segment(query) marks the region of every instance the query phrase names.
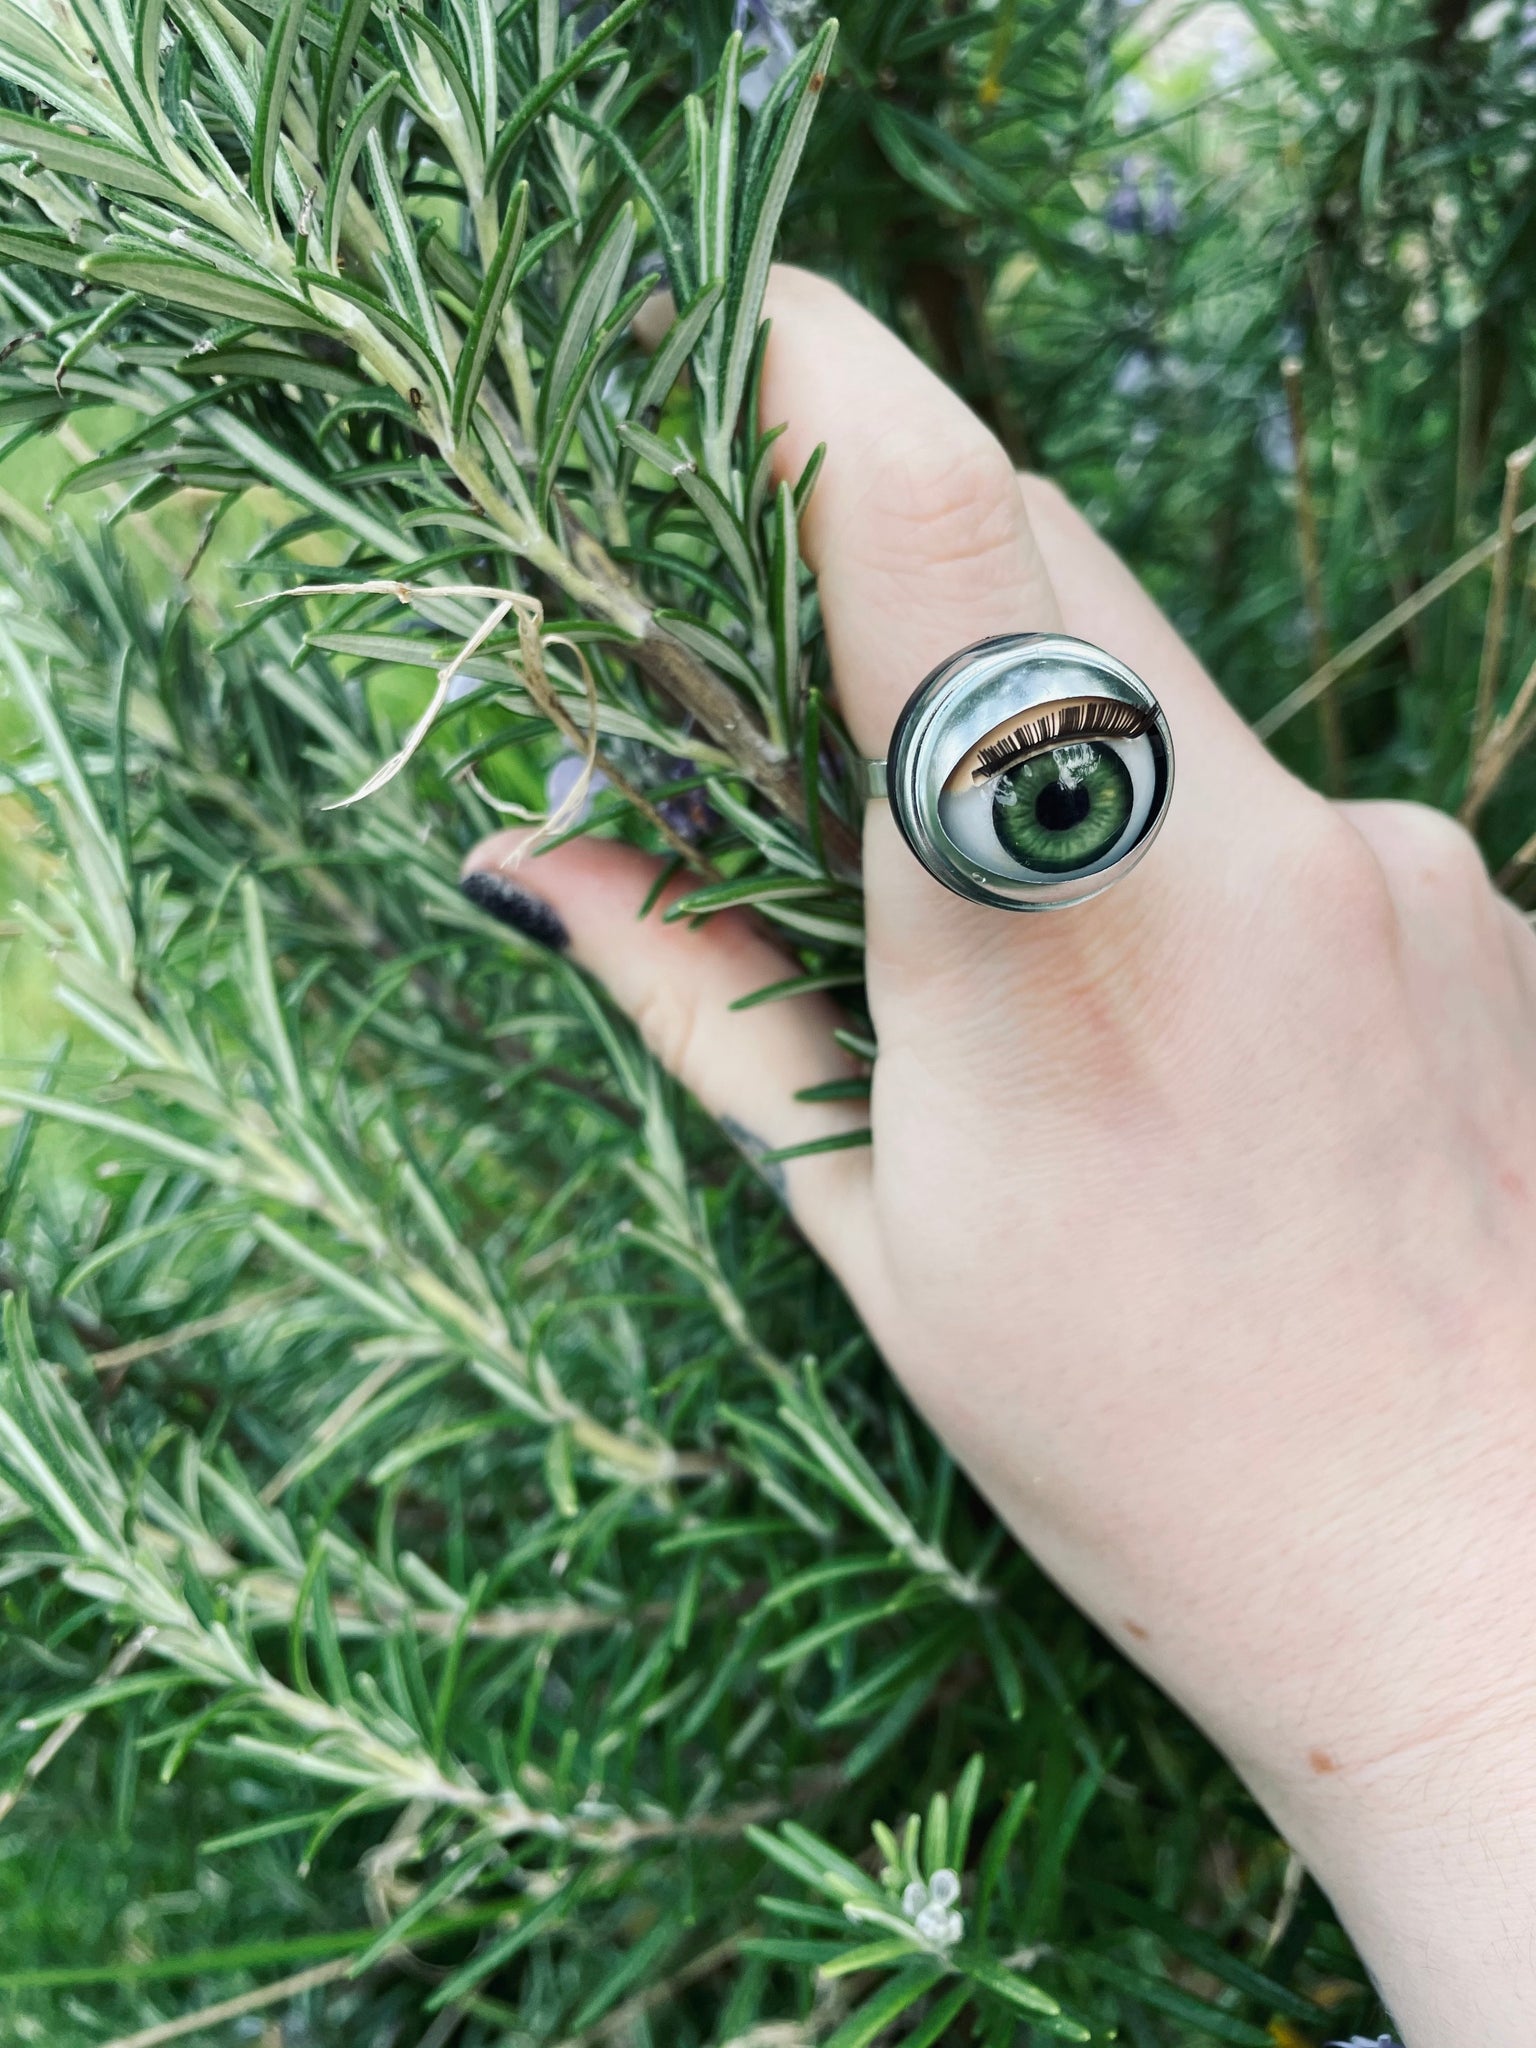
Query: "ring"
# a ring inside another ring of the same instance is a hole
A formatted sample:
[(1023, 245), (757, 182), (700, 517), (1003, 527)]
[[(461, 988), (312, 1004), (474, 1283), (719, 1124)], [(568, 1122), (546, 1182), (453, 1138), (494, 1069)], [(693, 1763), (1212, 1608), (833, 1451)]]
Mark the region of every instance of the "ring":
[(896, 723), (887, 760), (866, 763), (868, 795), (887, 799), (902, 836), (921, 863), (946, 887), (971, 901), (1017, 911), (1064, 908), (1087, 900), (1115, 883), (1143, 857), (1166, 816), (1173, 783), (1173, 744), (1166, 717), (1151, 690), (1124, 664), (1089, 642), (1058, 634), (1022, 633), (984, 638), (949, 657), (919, 684)]

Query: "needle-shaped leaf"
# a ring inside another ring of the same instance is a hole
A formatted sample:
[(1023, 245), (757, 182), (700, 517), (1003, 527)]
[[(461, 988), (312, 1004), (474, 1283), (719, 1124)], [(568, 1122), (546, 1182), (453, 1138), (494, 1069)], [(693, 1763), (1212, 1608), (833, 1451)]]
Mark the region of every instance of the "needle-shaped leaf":
[(774, 645), (775, 685), (782, 732), (793, 731), (801, 685), (800, 678), (801, 650), (799, 570), (800, 562), (793, 492), (788, 482), (780, 480), (771, 517), (769, 596)]
[(626, 202), (607, 230), (590, 249), (573, 282), (560, 325), (546, 364), (538, 403), (541, 433), (563, 401), (566, 389), (595, 332), (611, 311), (620, 291), (635, 240), (634, 206)]
[(634, 316), (652, 290), (646, 278), (632, 286), (591, 339), (568, 382), (561, 403), (546, 423), (536, 499), (542, 511), (566, 453), (599, 366), (625, 335)]
[(129, 252), (111, 249), (87, 257), (80, 267), (85, 275), (98, 281), (220, 318), (258, 322), (262, 325), (324, 332), (325, 322), (301, 300), (275, 287), (237, 278), (208, 264), (170, 254)]
[(392, 70), (385, 72), (362, 97), (351, 114), (335, 149), (331, 153), (324, 207), (324, 238), (327, 264), (334, 270), (338, 263), (347, 204), (357, 159), (391, 96), (401, 85), (400, 73)]
[(654, 6), (654, 0), (620, 0), (563, 63), (549, 71), (534, 90), (525, 96), (499, 134), (487, 175), (493, 185), (509, 154), (531, 126), (600, 53), (605, 45), (646, 5)]
[(273, 182), (294, 64), (310, 0), (282, 0), (268, 45), (256, 99), (256, 127), (251, 160), (251, 187), (254, 203), (275, 229), (279, 226), (274, 204)]
[(146, 152), (153, 155), (161, 145), (160, 123), (157, 109), (145, 93), (137, 73), (137, 55), (125, 21), (109, 3), (104, 9), (93, 0), (72, 0), (75, 18), (90, 38), (98, 64), (110, 80), (122, 109)]
[(6, 224), (0, 227), (0, 257), (15, 263), (30, 264), (75, 276), (80, 274), (83, 258), (82, 250), (65, 237), (46, 229)]
[(336, 22), (334, 39), (323, 77), (320, 99), (319, 140), (322, 163), (330, 165), (342, 120), (348, 87), (354, 75), (354, 60), (358, 45), (371, 12), (373, 0), (345, 0)]
[(670, 392), (697, 345), (700, 337), (724, 294), (724, 283), (717, 278), (704, 287), (686, 311), (680, 312), (658, 346), (637, 386), (629, 410), (629, 420), (643, 425), (646, 414), (660, 407)]
[(1083, 1880), (1084, 1894), (1122, 1919), (1145, 1928), (1200, 1969), (1219, 1979), (1260, 2005), (1319, 2028), (1326, 2026), (1326, 2016), (1315, 2003), (1232, 1954), (1223, 1944), (1176, 1915), (1121, 1889), (1092, 1880)]
[(498, 31), (494, 0), (451, 0), (452, 14), (458, 25), (468, 66), (469, 79), (481, 112), (482, 126), (480, 139), (483, 152), (488, 155), (494, 143), (497, 120), (499, 88)]
[(388, 243), (391, 261), (388, 282), (400, 311), (440, 371), (446, 387), (448, 375), (438, 311), (422, 271), (414, 231), (377, 125), (370, 127), (365, 144), (378, 217)]
[(731, 257), (736, 192), (739, 92), (742, 38), (738, 30), (727, 39), (715, 92), (715, 118), (705, 148), (696, 200), (696, 230), (701, 268), (706, 276), (727, 275)]
[(0, 107), (0, 143), (29, 151), (47, 170), (92, 181), (108, 192), (128, 192), (171, 204), (185, 197), (179, 184), (151, 160), (115, 143), (75, 132), (58, 124)]
[[(440, 408), (446, 412), (449, 390), (440, 363), (432, 356), (428, 344), (406, 317), (377, 293), (346, 275), (315, 271), (300, 265), (294, 273), (298, 281), (318, 293), (327, 293), (345, 300), (366, 314), (375, 329), (398, 349), (420, 374)], [(413, 407), (420, 402), (420, 390), (411, 401)]]
[(134, 36), (135, 57), (139, 81), (148, 100), (158, 103), (161, 71), (160, 59), (165, 19), (165, 0), (139, 0)]
[(530, 191), (525, 180), (516, 187), (507, 204), (497, 244), (466, 331), (454, 378), (451, 418), (455, 440), (464, 437), (480, 387), (495, 348), (502, 314), (512, 287), (526, 232)]
[[(208, 8), (194, 1), (184, 7), (181, 16), (187, 31), (203, 54), (225, 107), (234, 121), (241, 139), (249, 148), (254, 146), (256, 110), (251, 78)], [(223, 154), (215, 149), (212, 155), (217, 159)]]
[(855, 2012), (842, 2022), (826, 2040), (824, 2048), (869, 2048), (889, 2030), (905, 2011), (935, 1988), (945, 1973), (944, 1965), (936, 1961), (924, 1961), (888, 1980)]
[[(729, 439), (739, 414), (756, 343), (758, 325), (779, 223), (822, 91), (837, 32), (837, 23), (830, 20), (784, 74), (759, 118), (772, 138), (744, 201), (727, 320), (728, 333), (717, 415), (717, 433)], [(724, 466), (724, 440), (718, 442), (712, 469)]]
[(452, 42), (425, 15), (413, 10), (407, 15), (385, 15), (385, 30), (399, 67), (406, 72), (415, 96), (432, 126), (438, 131), (471, 187), (478, 189), (484, 178), (483, 122), (473, 88)]
[(619, 437), (630, 449), (672, 478), (697, 508), (725, 558), (748, 594), (755, 592), (760, 581), (748, 538), (736, 511), (712, 479), (700, 473), (696, 460), (684, 449), (670, 449), (659, 438), (642, 427), (626, 422), (618, 428)]

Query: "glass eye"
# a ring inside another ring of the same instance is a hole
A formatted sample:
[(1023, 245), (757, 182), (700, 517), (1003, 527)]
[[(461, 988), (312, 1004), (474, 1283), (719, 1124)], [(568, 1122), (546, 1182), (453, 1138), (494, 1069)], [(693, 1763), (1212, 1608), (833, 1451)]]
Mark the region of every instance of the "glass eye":
[(1150, 690), (1110, 655), (1066, 636), (1015, 635), (963, 649), (924, 683), (897, 724), (887, 781), (897, 822), (920, 859), (947, 886), (975, 900), (1014, 909), (1043, 909), (1083, 901), (1134, 864), (1163, 821), (1172, 783), (1172, 749), (1166, 721)]
[(1103, 742), (1077, 742), (1028, 758), (996, 779), (992, 795), (992, 822), (1000, 843), (1024, 868), (1053, 874), (1069, 872), (1095, 863), (1119, 843), (1132, 816), (1135, 796), (1131, 776), (1123, 761)]
[(1089, 876), (1113, 864), (1136, 843), (1151, 813), (1158, 776), (1148, 717), (1113, 700), (1089, 701), (1043, 708), (1015, 732), (986, 740), (973, 749), (952, 773), (938, 802), (939, 822), (958, 850), (999, 876), (1043, 882)]

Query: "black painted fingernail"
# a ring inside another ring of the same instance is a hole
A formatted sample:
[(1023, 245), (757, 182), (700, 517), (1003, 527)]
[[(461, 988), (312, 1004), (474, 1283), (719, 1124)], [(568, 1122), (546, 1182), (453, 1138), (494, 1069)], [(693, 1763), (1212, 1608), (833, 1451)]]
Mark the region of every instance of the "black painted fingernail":
[(569, 934), (561, 918), (547, 902), (513, 883), (503, 875), (489, 870), (475, 870), (464, 876), (459, 885), (462, 893), (474, 905), (523, 936), (553, 951), (563, 951), (569, 943)]

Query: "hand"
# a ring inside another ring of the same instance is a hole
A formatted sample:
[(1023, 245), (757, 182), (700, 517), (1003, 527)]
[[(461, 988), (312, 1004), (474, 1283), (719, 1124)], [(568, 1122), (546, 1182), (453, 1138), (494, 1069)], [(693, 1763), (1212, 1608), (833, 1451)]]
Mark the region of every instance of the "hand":
[[(1051, 485), (1015, 476), (997, 443), (893, 337), (824, 282), (778, 272), (762, 401), (788, 476), (822, 439), (830, 451), (806, 523), (843, 712), (861, 749), (879, 757), (911, 688), (940, 658), (987, 633), (1059, 626), (1121, 656), (1158, 692), (1175, 735), (1179, 778), (1165, 831), (1140, 868), (1099, 899), (1055, 915), (1015, 917), (943, 892), (905, 848), (883, 803), (870, 804), (865, 833), (869, 990), (878, 1037), (870, 1148), (794, 1161), (786, 1196), (915, 1402), (1041, 1564), (1220, 1744), (1334, 1898), (1415, 2048), (1527, 2048), (1536, 1968), (1536, 943), (1456, 824), (1412, 804), (1327, 804), (1268, 758), (1134, 579)], [(795, 1104), (794, 1092), (845, 1070), (829, 1005), (812, 998), (731, 1013), (730, 1001), (793, 971), (750, 921), (730, 915), (697, 930), (635, 918), (654, 871), (635, 850), (584, 838), (515, 868), (518, 839), (500, 834), (470, 858), (547, 905), (545, 925), (633, 1016), (661, 1058), (724, 1124), (776, 1148), (863, 1120), (848, 1106)]]

